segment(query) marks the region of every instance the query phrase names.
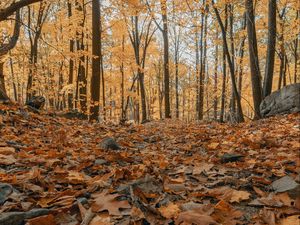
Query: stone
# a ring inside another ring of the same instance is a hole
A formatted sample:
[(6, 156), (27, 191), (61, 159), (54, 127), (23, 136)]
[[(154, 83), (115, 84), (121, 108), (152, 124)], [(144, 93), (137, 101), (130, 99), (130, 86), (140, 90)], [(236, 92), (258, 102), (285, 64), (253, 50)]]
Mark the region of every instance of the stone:
[(13, 187), (9, 184), (4, 183), (0, 183), (0, 205), (3, 205), (5, 201), (6, 201), (10, 194), (12, 194), (13, 190)]
[(20, 225), (24, 224), (25, 214), (24, 212), (8, 212), (6, 213), (1, 213), (0, 216), (0, 224), (11, 225)]
[(111, 149), (112, 150), (119, 150), (120, 148), (119, 144), (116, 142), (114, 138), (108, 137), (104, 139), (103, 139), (100, 144), (99, 143), (100, 148), (107, 150)]
[(33, 97), (26, 102), (26, 106), (27, 105), (35, 109), (39, 110), (43, 109), (43, 107), (45, 103), (45, 98), (42, 96), (35, 96)]
[(41, 216), (47, 215), (51, 212), (50, 211), (49, 209), (41, 208), (34, 208), (36, 209), (31, 209), (31, 210), (25, 213), (25, 219), (29, 219)]
[(50, 213), (50, 210), (48, 209), (33, 209), (27, 212), (9, 212), (1, 213), (0, 216), (0, 224), (7, 225), (23, 225), (25, 220), (25, 219), (29, 219), (41, 216), (46, 215)]
[(271, 189), (275, 191), (276, 192), (285, 192), (290, 190), (295, 189), (300, 185), (294, 181), (294, 179), (289, 176), (285, 176), (275, 181), (271, 184)]
[(96, 159), (94, 163), (94, 165), (99, 165), (97, 166), (102, 165), (103, 165), (107, 163), (107, 161), (103, 159)]
[(82, 204), (88, 204), (88, 199), (84, 197), (79, 197), (81, 198), (77, 198), (77, 201), (81, 203)]
[(237, 154), (232, 154), (226, 153), (221, 157), (221, 161), (222, 163), (233, 162), (239, 161), (239, 160), (245, 156)]
[(279, 114), (287, 114), (291, 113), (300, 112), (300, 83), (295, 83), (297, 84), (293, 84), (283, 87), (283, 88), (272, 93), (268, 96), (264, 98), (260, 105), (260, 112), (262, 117), (266, 117), (273, 116)]

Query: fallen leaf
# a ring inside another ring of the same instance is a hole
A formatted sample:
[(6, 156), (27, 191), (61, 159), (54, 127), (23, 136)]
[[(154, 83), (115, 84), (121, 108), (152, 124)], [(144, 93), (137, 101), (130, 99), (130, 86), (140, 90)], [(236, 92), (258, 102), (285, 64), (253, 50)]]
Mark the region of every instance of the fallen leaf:
[(168, 219), (174, 218), (175, 216), (176, 218), (180, 211), (179, 206), (173, 203), (171, 203), (166, 206), (161, 206), (163, 207), (158, 208), (158, 210), (162, 215), (164, 217)]
[(106, 210), (108, 211), (110, 215), (114, 215), (118, 216), (122, 215), (120, 209), (130, 209), (131, 207), (128, 201), (124, 200), (120, 201), (116, 200), (117, 197), (120, 197), (120, 195), (116, 194), (111, 194), (101, 193), (99, 194), (95, 194), (93, 195), (94, 201), (93, 205), (92, 203), (92, 208), (93, 212), (100, 212)]
[(13, 155), (4, 155), (0, 154), (0, 166), (1, 164), (4, 165), (11, 165), (17, 162), (17, 161)]
[(0, 155), (5, 155), (14, 154), (15, 153), (15, 149), (12, 147), (0, 147)]
[(229, 201), (231, 203), (237, 202), (238, 204), (241, 201), (247, 200), (249, 199), (251, 194), (250, 193), (245, 191), (241, 191), (233, 190), (232, 195)]
[(215, 142), (211, 142), (213, 143), (210, 143), (207, 147), (212, 150), (215, 150), (219, 145), (219, 143)]
[(57, 225), (57, 224), (53, 215), (51, 214), (43, 216), (42, 216), (31, 219), (28, 220), (27, 224), (30, 225)]
[(298, 225), (300, 224), (300, 220), (299, 215), (292, 215), (294, 216), (290, 216), (286, 218), (282, 219), (281, 219), (279, 224), (282, 225)]
[(276, 225), (275, 216), (274, 210), (264, 208), (264, 210), (263, 208), (260, 212), (260, 216), (264, 222), (268, 224), (269, 225)]
[(188, 211), (180, 213), (178, 217), (175, 222), (176, 225), (181, 225), (179, 224), (183, 223), (186, 225), (215, 225), (219, 224), (209, 215), (206, 215), (202, 213), (204, 212), (199, 212), (192, 210), (193, 211)]

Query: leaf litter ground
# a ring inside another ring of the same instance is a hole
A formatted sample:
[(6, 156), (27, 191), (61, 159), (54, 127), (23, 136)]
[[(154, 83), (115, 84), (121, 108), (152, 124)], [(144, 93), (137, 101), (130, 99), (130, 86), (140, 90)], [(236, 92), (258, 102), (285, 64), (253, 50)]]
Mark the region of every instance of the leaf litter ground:
[[(197, 224), (201, 225), (218, 224), (288, 224), (299, 224), (300, 208), (300, 198), (299, 177), (300, 169), (299, 146), (299, 114), (281, 116), (235, 125), (212, 122), (204, 123), (185, 123), (173, 120), (136, 125), (93, 124), (80, 120), (70, 120), (49, 114), (36, 114), (17, 107), (0, 105), (0, 224), (52, 225), (57, 224), (75, 225), (136, 224)], [(120, 150), (102, 149), (101, 140), (111, 136), (119, 143)], [(233, 156), (231, 160), (224, 160), (224, 156)]]

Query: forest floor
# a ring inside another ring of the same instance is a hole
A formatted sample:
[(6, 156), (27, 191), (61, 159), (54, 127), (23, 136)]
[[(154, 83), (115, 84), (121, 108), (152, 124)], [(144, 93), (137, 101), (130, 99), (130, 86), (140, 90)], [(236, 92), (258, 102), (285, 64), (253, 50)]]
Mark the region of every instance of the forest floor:
[[(186, 124), (175, 120), (167, 120), (159, 122), (151, 122), (144, 125), (129, 125), (121, 126), (105, 124), (92, 124), (82, 120), (71, 120), (44, 113), (38, 114), (12, 106), (0, 105), (0, 224), (14, 224), (45, 225), (63, 224), (67, 225), (146, 224), (195, 224), (199, 225), (220, 224), (226, 225), (243, 224), (295, 225), (300, 223), (300, 167), (299, 146), (300, 114), (294, 114), (281, 116), (238, 124), (222, 124), (214, 122)], [(106, 137), (114, 137), (121, 147), (121, 150), (103, 150), (98, 144)]]

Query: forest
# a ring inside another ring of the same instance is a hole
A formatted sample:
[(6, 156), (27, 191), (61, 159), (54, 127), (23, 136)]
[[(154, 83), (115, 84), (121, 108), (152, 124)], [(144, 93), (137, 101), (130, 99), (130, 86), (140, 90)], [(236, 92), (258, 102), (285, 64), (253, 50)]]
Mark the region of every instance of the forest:
[(300, 6), (299, 0), (0, 0), (0, 225), (74, 225), (145, 224), (208, 225), (213, 224), (294, 225), (300, 223)]

